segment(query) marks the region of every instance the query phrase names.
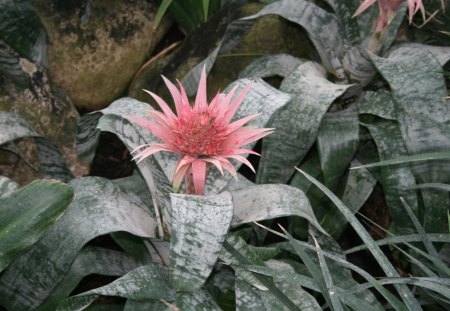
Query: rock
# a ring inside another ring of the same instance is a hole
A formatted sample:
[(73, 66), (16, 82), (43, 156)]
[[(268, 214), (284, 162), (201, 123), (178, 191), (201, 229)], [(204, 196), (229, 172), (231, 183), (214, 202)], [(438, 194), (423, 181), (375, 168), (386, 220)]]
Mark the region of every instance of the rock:
[[(5, 76), (5, 71), (0, 73), (0, 111), (16, 112), (20, 115), (33, 127), (36, 132), (52, 141), (62, 153), (71, 171), (77, 176), (88, 174), (88, 165), (79, 161), (76, 156), (75, 143), (76, 128), (79, 115), (72, 103), (60, 90), (50, 85), (46, 69), (20, 56), (6, 45), (0, 42), (0, 50), (3, 56), (7, 55), (11, 76)], [(39, 177), (39, 173), (28, 166), (15, 155), (4, 151), (0, 155), (0, 175), (5, 175), (22, 185), (26, 184)], [(32, 139), (27, 139), (17, 144), (26, 159), (33, 167), (40, 167), (36, 155), (36, 150)]]
[(125, 91), (132, 77), (148, 57), (168, 28), (169, 24), (165, 21), (155, 30), (153, 26), (154, 15), (157, 7), (156, 1), (136, 0), (88, 0), (76, 1), (54, 0), (30, 0), (33, 6), (40, 17), (48, 34), (49, 41), (48, 50), (49, 74), (52, 81), (68, 95), (77, 108), (92, 110), (104, 108)]
[[(256, 20), (250, 30), (236, 47), (224, 54), (219, 55), (208, 77), (208, 95), (211, 99), (219, 89), (223, 90), (228, 84), (237, 79), (240, 72), (255, 59), (265, 55), (284, 53), (301, 58), (319, 59), (304, 30), (295, 24), (274, 15), (269, 15)], [(238, 8), (234, 6), (229, 6), (220, 11), (204, 24), (188, 36), (177, 50), (164, 58), (147, 64), (134, 79), (129, 90), (129, 96), (145, 101), (152, 102), (141, 90), (145, 88), (157, 93), (170, 102), (170, 96), (160, 76), (162, 74), (173, 81), (177, 79), (181, 80), (188, 71), (205, 58), (214, 50), (221, 40), (226, 28), (230, 22), (244, 16), (248, 16), (257, 12), (261, 9), (263, 5), (254, 3)]]

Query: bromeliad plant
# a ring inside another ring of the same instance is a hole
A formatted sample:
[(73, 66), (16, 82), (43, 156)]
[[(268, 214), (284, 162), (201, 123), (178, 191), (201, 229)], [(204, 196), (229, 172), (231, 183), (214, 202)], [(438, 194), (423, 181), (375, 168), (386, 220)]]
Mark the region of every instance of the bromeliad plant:
[[(119, 99), (103, 110), (84, 115), (79, 121), (78, 148), (80, 158), (92, 160), (102, 131), (115, 133), (130, 151), (136, 150), (137, 168), (132, 176), (112, 181), (97, 177), (71, 178), (56, 152), (40, 137), (18, 115), (0, 114), (0, 148), (14, 150), (14, 142), (25, 136), (34, 137), (44, 164), (41, 168), (46, 177), (65, 179), (69, 184), (43, 182), (12, 192), (16, 186), (8, 179), (0, 179), (0, 207), (6, 210), (3, 222), (20, 233), (29, 226), (37, 235), (17, 243), (6, 230), (0, 230), (1, 246), (0, 305), (9, 310), (206, 310), (345, 310), (421, 310), (425, 304), (444, 311), (449, 306), (450, 282), (447, 254), (450, 240), (447, 223), (450, 164), (450, 114), (442, 68), (450, 58), (449, 48), (395, 42), (396, 34), (405, 16), (405, 6), (396, 7), (396, 15), (386, 26), (374, 53), (367, 51), (378, 16), (373, 10), (352, 19), (360, 0), (328, 1), (320, 6), (305, 0), (282, 0), (267, 5), (258, 14), (233, 22), (216, 51), (192, 70), (182, 81), (179, 89), (165, 80), (175, 104), (175, 112), (157, 95), (150, 93), (162, 111), (153, 110), (148, 104), (129, 98)], [(242, 71), (240, 78), (208, 104), (206, 97), (206, 73), (221, 53), (230, 53), (258, 17), (275, 14), (301, 26), (308, 34), (320, 57), (314, 61), (301, 60), (288, 55), (269, 55), (257, 60)], [(383, 194), (377, 199), (387, 205), (391, 221), (383, 239), (375, 241), (363, 225), (367, 220), (356, 215), (378, 184)], [(46, 221), (25, 221), (13, 207), (16, 201), (25, 204), (30, 197), (47, 186), (59, 200), (42, 203), (58, 207), (50, 217), (41, 206)], [(222, 170), (234, 173), (240, 163), (251, 165), (241, 154), (253, 153), (254, 141), (264, 136), (255, 184), (237, 172), (238, 180)], [(92, 274), (118, 277), (114, 282), (75, 295), (71, 294), (84, 277)], [(374, 275), (346, 259), (357, 251), (377, 262), (381, 270)], [(349, 225), (363, 244), (344, 251), (338, 243)], [(121, 249), (112, 250), (87, 243), (93, 239), (108, 234)], [(276, 89), (261, 79), (273, 75), (283, 78), (280, 87)], [(103, 306), (99, 296), (119, 296), (127, 299)], [(173, 193), (183, 178), (187, 179), (185, 194)], [(406, 263), (412, 276), (400, 274), (398, 266)], [(197, 94), (194, 106), (189, 105), (187, 94)], [(393, 253), (399, 260), (393, 262), (383, 251)], [(217, 168), (206, 173), (210, 163)], [(276, 218), (283, 217), (280, 230)], [(242, 127), (251, 120), (253, 128)], [(51, 171), (51, 161), (59, 164)], [(230, 159), (238, 160), (233, 169)]]
[(207, 174), (211, 163), (223, 174), (223, 168), (237, 178), (237, 173), (233, 165), (228, 159), (233, 159), (245, 164), (255, 173), (253, 166), (242, 154), (258, 154), (251, 150), (242, 147), (270, 134), (272, 129), (255, 129), (242, 126), (259, 115), (253, 114), (232, 122), (231, 121), (251, 86), (249, 85), (233, 99), (236, 87), (226, 95), (218, 93), (208, 106), (206, 88), (206, 73), (203, 67), (195, 102), (192, 108), (182, 84), (179, 91), (169, 80), (164, 78), (165, 82), (171, 93), (176, 109), (177, 116), (172, 111), (165, 101), (154, 93), (147, 91), (157, 102), (163, 113), (153, 110), (149, 111), (150, 121), (139, 116), (132, 116), (127, 118), (148, 130), (165, 143), (145, 145), (137, 147), (135, 151), (142, 149), (135, 157), (139, 162), (157, 152), (162, 151), (172, 152), (181, 155), (175, 169), (173, 180), (174, 191), (178, 192), (182, 179), (186, 179), (186, 193), (203, 194)]

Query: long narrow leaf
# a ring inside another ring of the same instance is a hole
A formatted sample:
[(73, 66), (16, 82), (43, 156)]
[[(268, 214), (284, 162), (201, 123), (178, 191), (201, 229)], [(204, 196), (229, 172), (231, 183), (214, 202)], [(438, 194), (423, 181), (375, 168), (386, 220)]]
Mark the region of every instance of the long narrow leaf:
[[(390, 277), (399, 277), (398, 273), (389, 261), (364, 228), (353, 214), (335, 195), (319, 182), (304, 172), (300, 171), (307, 178), (328, 196), (347, 219), (352, 226), (364, 242), (364, 243), (368, 245), (370, 251), (385, 273)], [(397, 285), (396, 288), (405, 304), (412, 310), (422, 310), (422, 309), (412, 293), (407, 287), (401, 285)]]

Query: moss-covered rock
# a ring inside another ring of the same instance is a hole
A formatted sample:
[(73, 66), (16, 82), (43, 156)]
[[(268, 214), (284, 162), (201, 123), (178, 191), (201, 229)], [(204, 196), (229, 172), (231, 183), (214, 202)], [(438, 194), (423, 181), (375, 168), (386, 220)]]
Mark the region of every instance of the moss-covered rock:
[(166, 22), (155, 30), (153, 21), (156, 8), (156, 1), (136, 0), (132, 1), (114, 0), (77, 1), (55, 0), (31, 1), (45, 27), (49, 38), (48, 55), (50, 77), (54, 83), (63, 89), (77, 107), (89, 110), (94, 110), (104, 108), (123, 93), (135, 73), (148, 57), (169, 26)]

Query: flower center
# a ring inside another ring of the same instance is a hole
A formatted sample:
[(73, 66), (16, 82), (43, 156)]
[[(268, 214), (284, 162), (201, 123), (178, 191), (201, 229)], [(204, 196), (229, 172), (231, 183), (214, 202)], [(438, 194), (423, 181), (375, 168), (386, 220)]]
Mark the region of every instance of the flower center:
[(179, 120), (177, 135), (177, 146), (185, 153), (195, 157), (204, 156), (213, 156), (221, 153), (222, 149), (222, 143), (226, 135), (225, 128), (218, 126), (214, 117), (210, 116), (209, 111), (204, 111)]

